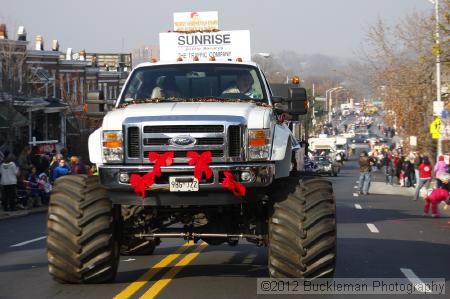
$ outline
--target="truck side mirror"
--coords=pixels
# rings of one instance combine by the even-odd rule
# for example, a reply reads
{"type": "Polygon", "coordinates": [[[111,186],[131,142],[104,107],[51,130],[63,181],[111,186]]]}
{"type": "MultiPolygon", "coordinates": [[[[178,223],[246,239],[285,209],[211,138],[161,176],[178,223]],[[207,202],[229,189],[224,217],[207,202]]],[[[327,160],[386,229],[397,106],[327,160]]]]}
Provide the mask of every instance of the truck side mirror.
{"type": "Polygon", "coordinates": [[[294,87],[289,89],[288,94],[288,99],[287,97],[286,102],[288,105],[288,113],[292,114],[293,115],[303,115],[307,113],[309,104],[308,101],[306,90],[305,88],[298,87],[294,87]]]}

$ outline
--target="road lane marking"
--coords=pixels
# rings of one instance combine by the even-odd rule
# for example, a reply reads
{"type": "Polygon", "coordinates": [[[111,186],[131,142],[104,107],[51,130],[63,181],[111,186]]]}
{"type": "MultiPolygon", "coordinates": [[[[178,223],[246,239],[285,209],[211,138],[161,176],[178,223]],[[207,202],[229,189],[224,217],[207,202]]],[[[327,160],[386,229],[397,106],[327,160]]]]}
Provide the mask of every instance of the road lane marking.
{"type": "Polygon", "coordinates": [[[359,204],[354,204],[355,208],[358,209],[362,209],[362,206],[359,204]]]}
{"type": "Polygon", "coordinates": [[[354,198],[355,197],[358,197],[359,196],[358,193],[353,193],[354,198]]]}
{"type": "Polygon", "coordinates": [[[141,296],[140,299],[149,299],[153,298],[159,294],[170,282],[174,277],[177,274],[186,266],[194,260],[207,245],[207,243],[203,243],[196,247],[196,248],[193,252],[186,254],[184,258],[182,259],[173,267],[160,279],[141,296]]]}
{"type": "Polygon", "coordinates": [[[9,246],[12,247],[18,247],[22,246],[35,242],[48,238],[45,236],[41,236],[43,237],[40,237],[26,241],[9,246]]]}
{"type": "Polygon", "coordinates": [[[368,223],[366,224],[369,229],[372,233],[379,233],[379,231],[375,225],[370,223],[368,223]]]}
{"type": "Polygon", "coordinates": [[[422,281],[411,269],[405,268],[400,268],[401,271],[406,277],[414,286],[415,288],[418,292],[427,293],[431,293],[431,291],[428,286],[424,283],[422,281]]]}
{"type": "Polygon", "coordinates": [[[133,258],[129,258],[125,260],[122,260],[122,262],[129,262],[137,260],[133,258]]]}
{"type": "Polygon", "coordinates": [[[121,292],[113,298],[117,299],[124,299],[130,297],[141,288],[154,276],[161,270],[166,267],[182,254],[186,250],[193,245],[193,242],[187,242],[177,249],[174,253],[170,254],[153,266],[146,272],[140,276],[137,280],[132,283],[121,292]]]}

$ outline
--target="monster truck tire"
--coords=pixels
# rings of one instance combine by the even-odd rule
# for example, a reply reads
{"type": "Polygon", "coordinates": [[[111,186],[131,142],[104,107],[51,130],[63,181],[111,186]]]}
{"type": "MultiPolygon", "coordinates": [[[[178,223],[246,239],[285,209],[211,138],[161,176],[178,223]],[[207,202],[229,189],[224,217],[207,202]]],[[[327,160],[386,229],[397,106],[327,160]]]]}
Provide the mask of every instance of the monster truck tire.
{"type": "Polygon", "coordinates": [[[48,213],[47,228],[47,253],[49,265],[49,273],[57,280],[64,283],[102,283],[114,280],[117,271],[119,259],[119,248],[115,223],[117,212],[113,208],[105,190],[99,183],[96,176],[89,177],[85,175],[70,175],[59,178],[56,182],[51,195],[48,213]]]}
{"type": "Polygon", "coordinates": [[[269,223],[269,246],[268,265],[270,276],[276,278],[325,278],[332,277],[334,273],[336,256],[336,235],[335,202],[331,183],[321,178],[300,179],[289,177],[278,183],[271,197],[274,202],[269,223]]]}

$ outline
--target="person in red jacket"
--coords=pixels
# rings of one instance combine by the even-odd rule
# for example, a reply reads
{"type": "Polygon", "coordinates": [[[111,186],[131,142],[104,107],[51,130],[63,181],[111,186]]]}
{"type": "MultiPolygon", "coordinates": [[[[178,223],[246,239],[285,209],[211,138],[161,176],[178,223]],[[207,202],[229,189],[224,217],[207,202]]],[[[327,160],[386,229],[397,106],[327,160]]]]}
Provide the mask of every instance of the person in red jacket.
{"type": "Polygon", "coordinates": [[[440,187],[433,190],[425,199],[424,212],[424,216],[428,216],[430,206],[431,204],[432,213],[432,217],[440,217],[438,208],[441,201],[446,201],[446,205],[445,210],[450,202],[449,197],[448,182],[449,184],[450,175],[446,173],[441,175],[438,179],[443,183],[440,187]]]}
{"type": "Polygon", "coordinates": [[[423,158],[423,162],[419,165],[419,181],[416,188],[415,193],[413,200],[418,200],[420,192],[420,191],[422,187],[429,188],[430,183],[432,174],[433,167],[429,161],[428,157],[424,156],[423,158]]]}

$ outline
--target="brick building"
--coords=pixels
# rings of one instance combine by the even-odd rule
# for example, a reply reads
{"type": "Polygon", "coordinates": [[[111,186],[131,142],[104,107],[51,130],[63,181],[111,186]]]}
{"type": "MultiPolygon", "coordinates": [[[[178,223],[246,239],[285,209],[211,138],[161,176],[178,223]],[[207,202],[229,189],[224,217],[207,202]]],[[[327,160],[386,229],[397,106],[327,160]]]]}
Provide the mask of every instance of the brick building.
{"type": "Polygon", "coordinates": [[[101,119],[105,112],[111,109],[132,67],[132,54],[116,53],[86,53],[84,49],[74,54],[70,47],[64,53],[59,50],[58,41],[54,40],[49,50],[44,47],[44,39],[38,35],[33,46],[26,38],[26,32],[23,27],[19,28],[17,40],[8,39],[6,26],[0,26],[0,103],[0,128],[0,143],[14,140],[17,148],[33,141],[55,143],[57,148],[68,147],[75,153],[86,155],[86,140],[91,131],[99,125],[101,119]],[[90,92],[100,92],[105,100],[99,105],[88,105],[87,99],[90,92]]]}

